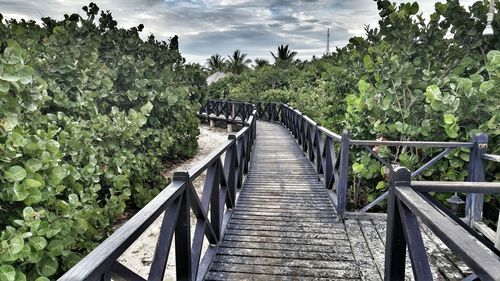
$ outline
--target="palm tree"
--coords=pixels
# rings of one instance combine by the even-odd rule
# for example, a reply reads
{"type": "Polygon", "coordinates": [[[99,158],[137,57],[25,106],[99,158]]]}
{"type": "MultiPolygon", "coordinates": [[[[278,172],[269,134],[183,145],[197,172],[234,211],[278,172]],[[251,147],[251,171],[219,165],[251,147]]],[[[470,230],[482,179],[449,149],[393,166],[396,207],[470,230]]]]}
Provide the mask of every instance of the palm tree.
{"type": "Polygon", "coordinates": [[[281,45],[279,46],[278,47],[278,51],[276,55],[272,52],[270,52],[274,59],[275,59],[275,63],[287,62],[290,63],[294,61],[294,58],[297,54],[297,52],[290,50],[288,45],[284,46],[285,45],[281,45]]]}
{"type": "Polygon", "coordinates": [[[214,54],[216,55],[212,55],[209,59],[206,60],[207,69],[212,73],[219,72],[217,71],[223,72],[226,68],[226,62],[224,58],[218,54],[214,54]]]}
{"type": "Polygon", "coordinates": [[[259,69],[265,66],[269,65],[269,61],[264,59],[258,58],[257,57],[254,61],[255,66],[254,64],[255,69],[259,69]]]}
{"type": "Polygon", "coordinates": [[[228,56],[228,67],[229,71],[230,71],[235,74],[239,74],[245,70],[246,69],[248,69],[248,64],[252,62],[251,61],[250,59],[246,59],[247,54],[241,53],[240,50],[235,50],[232,56],[228,56]]]}

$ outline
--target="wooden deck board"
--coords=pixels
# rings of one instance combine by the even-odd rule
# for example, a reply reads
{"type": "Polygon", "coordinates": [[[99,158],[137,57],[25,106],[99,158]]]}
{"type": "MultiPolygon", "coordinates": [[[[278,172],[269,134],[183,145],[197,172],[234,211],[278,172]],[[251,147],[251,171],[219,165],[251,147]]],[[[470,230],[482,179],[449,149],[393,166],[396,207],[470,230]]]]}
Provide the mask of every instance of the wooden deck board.
{"type": "MultiPolygon", "coordinates": [[[[379,214],[350,214],[344,222],[339,222],[329,196],[319,180],[314,169],[304,154],[285,128],[277,124],[262,122],[258,122],[257,137],[247,178],[239,195],[236,208],[229,222],[222,242],[205,278],[207,280],[366,280],[372,281],[383,280],[384,268],[386,224],[384,216],[379,214]]],[[[460,280],[470,272],[467,266],[459,259],[433,234],[424,227],[422,233],[435,280],[460,280]]],[[[413,280],[412,271],[407,257],[406,280],[413,280]]]]}

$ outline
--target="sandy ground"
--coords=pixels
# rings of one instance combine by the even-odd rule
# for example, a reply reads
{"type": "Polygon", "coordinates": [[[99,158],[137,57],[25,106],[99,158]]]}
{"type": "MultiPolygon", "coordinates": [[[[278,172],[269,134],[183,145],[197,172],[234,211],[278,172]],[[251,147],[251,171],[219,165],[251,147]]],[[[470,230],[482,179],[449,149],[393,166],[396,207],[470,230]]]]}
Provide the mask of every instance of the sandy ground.
{"type": "MultiPolygon", "coordinates": [[[[163,217],[162,214],[130,247],[118,260],[120,262],[147,280],[149,272],[149,268],[152,262],[159,233],[163,217]]],[[[199,146],[199,152],[192,158],[182,162],[165,172],[166,176],[171,175],[176,171],[185,171],[194,165],[227,140],[227,133],[226,129],[216,128],[211,128],[206,125],[200,125],[200,134],[198,142],[199,146]]],[[[175,243],[172,244],[167,264],[167,268],[164,280],[175,280],[175,243]]],[[[204,181],[205,174],[201,174],[193,184],[201,198],[201,191],[204,181]]],[[[191,214],[191,237],[193,236],[196,220],[191,214]]],[[[208,245],[206,238],[203,251],[205,251],[208,245]]]]}

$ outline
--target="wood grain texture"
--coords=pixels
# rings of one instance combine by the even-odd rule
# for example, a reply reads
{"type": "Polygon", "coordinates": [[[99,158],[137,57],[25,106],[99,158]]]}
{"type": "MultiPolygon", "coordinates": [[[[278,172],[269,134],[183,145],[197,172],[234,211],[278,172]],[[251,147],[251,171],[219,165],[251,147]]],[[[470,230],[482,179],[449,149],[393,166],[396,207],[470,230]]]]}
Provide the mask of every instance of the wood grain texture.
{"type": "Polygon", "coordinates": [[[360,268],[356,265],[350,244],[343,224],[338,222],[336,213],[325,189],[319,180],[313,167],[291,136],[287,129],[277,124],[259,122],[256,141],[248,174],[242,190],[239,195],[234,214],[231,219],[220,247],[205,280],[345,280],[360,280],[360,268]]]}
{"type": "MultiPolygon", "coordinates": [[[[257,137],[248,176],[239,195],[235,210],[226,230],[223,240],[206,276],[205,280],[365,280],[374,281],[383,280],[386,231],[386,214],[365,214],[347,213],[344,221],[340,222],[322,182],[319,181],[314,168],[288,131],[280,125],[258,121],[257,137]]],[[[460,280],[470,272],[469,268],[456,256],[428,229],[420,223],[423,238],[434,280],[460,280]]],[[[408,255],[406,261],[406,280],[414,280],[408,255]]]]}

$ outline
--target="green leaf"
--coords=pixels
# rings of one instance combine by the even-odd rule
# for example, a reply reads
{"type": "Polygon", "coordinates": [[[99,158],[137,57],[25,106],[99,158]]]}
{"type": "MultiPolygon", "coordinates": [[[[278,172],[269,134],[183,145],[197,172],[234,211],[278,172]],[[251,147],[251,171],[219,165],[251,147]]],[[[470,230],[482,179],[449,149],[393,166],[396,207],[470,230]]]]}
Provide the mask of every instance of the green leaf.
{"type": "Polygon", "coordinates": [[[61,181],[67,176],[68,172],[66,168],[62,166],[56,166],[58,167],[54,167],[52,171],[52,176],[55,177],[57,183],[61,181]]]}
{"type": "Polygon", "coordinates": [[[140,111],[145,114],[146,114],[150,113],[153,108],[153,104],[152,103],[148,101],[146,104],[141,107],[140,111]]]}
{"type": "Polygon", "coordinates": [[[436,85],[431,85],[427,87],[425,95],[429,98],[433,98],[429,101],[436,100],[442,100],[442,94],[438,86],[436,85]]]}
{"type": "Polygon", "coordinates": [[[386,183],[383,181],[379,181],[376,186],[376,188],[375,186],[376,190],[382,190],[386,187],[386,183]]]}
{"type": "Polygon", "coordinates": [[[29,196],[29,192],[24,184],[21,184],[15,183],[12,192],[13,190],[13,200],[16,201],[22,201],[26,199],[29,196]]]}
{"type": "Polygon", "coordinates": [[[44,276],[40,277],[38,277],[38,278],[34,280],[36,281],[49,281],[51,280],[46,277],[42,277],[44,276]]]}
{"type": "Polygon", "coordinates": [[[56,256],[60,256],[62,253],[64,249],[64,245],[62,241],[60,240],[54,240],[50,241],[47,247],[48,252],[49,250],[50,255],[54,257],[56,256]]]}
{"type": "Polygon", "coordinates": [[[5,174],[6,178],[11,182],[17,182],[21,181],[25,178],[27,174],[24,168],[20,167],[22,166],[12,166],[5,174]]]}
{"type": "Polygon", "coordinates": [[[29,192],[29,196],[25,199],[24,203],[28,205],[34,204],[39,202],[43,199],[43,195],[41,191],[37,189],[31,189],[29,192]],[[29,202],[26,201],[29,200],[29,202]]]}
{"type": "Polygon", "coordinates": [[[487,55],[487,59],[490,64],[495,65],[500,65],[500,51],[496,50],[491,50],[487,55]]]}
{"type": "Polygon", "coordinates": [[[0,268],[0,280],[4,281],[15,281],[16,272],[14,268],[10,265],[1,265],[0,268]]]}
{"type": "Polygon", "coordinates": [[[363,62],[365,67],[367,71],[372,72],[374,69],[373,61],[372,60],[370,56],[371,55],[365,55],[363,59],[363,62]]]}
{"type": "Polygon", "coordinates": [[[8,113],[10,114],[6,114],[6,116],[2,119],[0,119],[0,127],[2,127],[8,132],[13,130],[18,124],[18,115],[16,114],[8,113]]]}
{"type": "Polygon", "coordinates": [[[417,14],[419,10],[419,6],[417,2],[413,2],[411,6],[410,11],[409,11],[411,15],[413,15],[417,14]]]}
{"type": "Polygon", "coordinates": [[[9,244],[9,250],[12,255],[14,255],[22,251],[22,250],[24,246],[24,240],[21,236],[15,235],[17,236],[12,237],[9,244]]]}
{"type": "Polygon", "coordinates": [[[446,114],[443,116],[444,122],[444,123],[450,125],[455,123],[456,121],[456,117],[452,114],[446,114]]]}
{"type": "Polygon", "coordinates": [[[352,168],[353,168],[353,172],[357,174],[361,172],[365,169],[365,166],[363,164],[357,163],[353,163],[352,168]]]}
{"type": "Polygon", "coordinates": [[[9,91],[10,87],[10,86],[9,82],[1,80],[0,81],[0,92],[8,93],[7,92],[9,91]]]}
{"type": "Polygon", "coordinates": [[[30,188],[37,188],[42,186],[42,183],[36,180],[32,179],[26,179],[25,181],[27,186],[30,188]]]}
{"type": "Polygon", "coordinates": [[[38,273],[44,276],[50,277],[56,273],[58,268],[58,264],[57,260],[54,259],[49,257],[44,257],[40,262],[36,264],[36,268],[38,273]]]}
{"type": "Polygon", "coordinates": [[[28,222],[33,220],[35,213],[34,209],[31,207],[25,207],[23,210],[23,216],[24,220],[28,222]]]}
{"type": "Polygon", "coordinates": [[[26,279],[26,275],[22,272],[20,270],[16,270],[15,281],[24,281],[28,280],[26,279]]]}
{"type": "Polygon", "coordinates": [[[41,237],[32,237],[29,242],[33,247],[34,248],[39,251],[43,250],[47,245],[47,242],[45,238],[41,237]]]}

